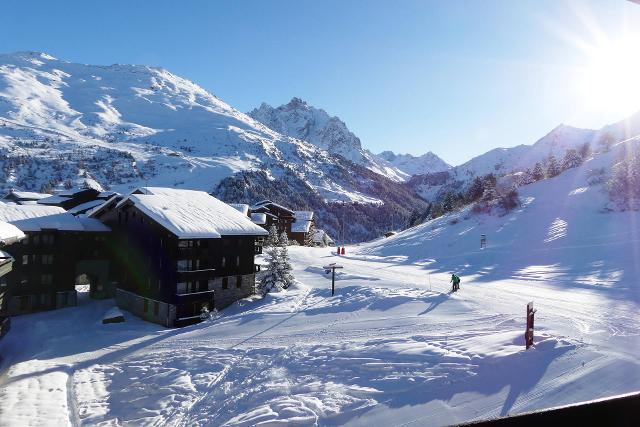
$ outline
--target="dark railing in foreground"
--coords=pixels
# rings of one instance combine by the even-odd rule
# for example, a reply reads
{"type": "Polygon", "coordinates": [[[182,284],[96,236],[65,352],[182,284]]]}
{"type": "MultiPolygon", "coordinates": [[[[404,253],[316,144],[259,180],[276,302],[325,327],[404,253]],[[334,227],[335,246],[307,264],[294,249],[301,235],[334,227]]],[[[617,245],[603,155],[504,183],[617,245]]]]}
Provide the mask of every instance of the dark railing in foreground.
{"type": "Polygon", "coordinates": [[[626,394],[600,399],[552,408],[500,418],[478,421],[462,424],[462,426],[533,426],[540,427],[556,425],[561,426],[589,426],[593,425],[612,426],[640,426],[640,392],[626,394]]]}

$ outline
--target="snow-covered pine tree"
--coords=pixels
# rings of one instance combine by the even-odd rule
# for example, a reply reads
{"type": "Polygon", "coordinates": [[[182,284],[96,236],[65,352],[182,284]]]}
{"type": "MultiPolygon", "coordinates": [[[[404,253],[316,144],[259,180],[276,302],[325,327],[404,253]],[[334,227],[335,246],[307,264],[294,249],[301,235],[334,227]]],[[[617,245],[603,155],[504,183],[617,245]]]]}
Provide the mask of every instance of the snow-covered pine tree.
{"type": "Polygon", "coordinates": [[[545,176],[544,173],[542,166],[540,162],[537,162],[534,167],[532,174],[534,181],[538,181],[544,179],[545,176]]]}
{"type": "Polygon", "coordinates": [[[278,263],[280,271],[280,277],[282,281],[283,285],[285,289],[289,287],[294,281],[294,277],[292,273],[293,269],[291,265],[289,256],[288,251],[288,238],[285,231],[279,236],[280,248],[278,258],[278,263]]]}
{"type": "Polygon", "coordinates": [[[280,248],[276,245],[268,245],[265,250],[266,256],[268,261],[268,265],[266,270],[262,276],[257,288],[257,289],[263,296],[270,292],[275,290],[278,291],[284,288],[281,276],[281,270],[279,264],[280,261],[279,256],[280,248]]]}
{"type": "Polygon", "coordinates": [[[266,239],[265,242],[264,246],[267,247],[275,247],[279,246],[279,238],[276,226],[272,225],[269,229],[269,234],[266,239]]]}
{"type": "Polygon", "coordinates": [[[559,165],[554,155],[552,154],[551,154],[548,159],[547,166],[547,172],[546,176],[549,178],[552,178],[560,174],[561,170],[559,165]]]}
{"type": "Polygon", "coordinates": [[[562,164],[562,170],[566,170],[568,169],[575,168],[581,165],[583,161],[583,158],[576,149],[568,149],[565,154],[562,164]]]}

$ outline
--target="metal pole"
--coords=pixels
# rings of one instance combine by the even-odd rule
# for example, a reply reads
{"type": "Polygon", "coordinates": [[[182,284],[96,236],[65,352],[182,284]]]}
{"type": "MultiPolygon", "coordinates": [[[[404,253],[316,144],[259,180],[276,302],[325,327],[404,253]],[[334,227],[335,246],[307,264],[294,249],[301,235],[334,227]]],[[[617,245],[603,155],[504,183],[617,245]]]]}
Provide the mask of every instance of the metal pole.
{"type": "Polygon", "coordinates": [[[332,296],[334,296],[335,290],[335,268],[336,267],[332,268],[332,296]]]}

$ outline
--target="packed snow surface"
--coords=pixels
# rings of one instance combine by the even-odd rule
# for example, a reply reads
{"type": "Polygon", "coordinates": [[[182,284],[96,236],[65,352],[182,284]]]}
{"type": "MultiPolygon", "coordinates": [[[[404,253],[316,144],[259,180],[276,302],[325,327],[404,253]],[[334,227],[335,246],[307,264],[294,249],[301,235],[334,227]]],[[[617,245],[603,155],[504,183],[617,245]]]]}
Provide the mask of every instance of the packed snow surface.
{"type": "Polygon", "coordinates": [[[346,248],[346,256],[337,256],[331,248],[290,247],[297,284],[287,291],[241,300],[204,323],[180,329],[165,329],[125,313],[127,323],[102,325],[101,318],[114,301],[91,301],[82,296],[78,307],[15,317],[9,334],[0,343],[0,353],[4,358],[0,380],[0,414],[4,425],[138,425],[223,426],[322,425],[442,425],[566,404],[633,391],[640,388],[640,320],[638,316],[640,260],[640,212],[605,212],[606,198],[600,186],[587,184],[588,170],[602,166],[606,156],[552,178],[520,189],[522,206],[506,215],[477,215],[464,211],[437,219],[387,238],[346,248]],[[524,350],[525,307],[532,300],[536,311],[535,347],[524,350]],[[345,267],[336,276],[337,295],[331,296],[331,279],[321,266],[336,261],[345,267]],[[452,271],[462,278],[460,291],[451,294],[449,280],[452,271]],[[487,235],[487,248],[479,249],[481,233],[487,235]]]}

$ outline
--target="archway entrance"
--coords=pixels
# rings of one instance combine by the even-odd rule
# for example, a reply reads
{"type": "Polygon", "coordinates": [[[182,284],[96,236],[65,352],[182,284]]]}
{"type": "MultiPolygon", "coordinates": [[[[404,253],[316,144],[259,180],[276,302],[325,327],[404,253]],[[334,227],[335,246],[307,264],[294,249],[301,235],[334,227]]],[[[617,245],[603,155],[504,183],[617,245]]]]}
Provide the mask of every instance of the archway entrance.
{"type": "Polygon", "coordinates": [[[92,298],[101,299],[113,297],[114,293],[109,283],[109,262],[105,260],[84,260],[76,263],[76,273],[75,286],[79,296],[84,292],[92,298]]]}

